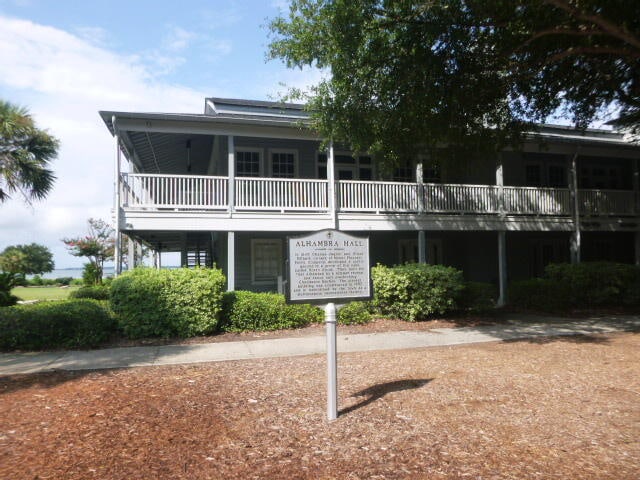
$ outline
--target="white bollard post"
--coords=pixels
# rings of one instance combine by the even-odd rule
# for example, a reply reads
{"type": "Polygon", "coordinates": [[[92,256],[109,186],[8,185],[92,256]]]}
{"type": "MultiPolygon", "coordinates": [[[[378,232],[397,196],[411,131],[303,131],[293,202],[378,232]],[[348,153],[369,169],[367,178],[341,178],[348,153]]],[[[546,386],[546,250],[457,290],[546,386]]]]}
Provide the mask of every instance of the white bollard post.
{"type": "Polygon", "coordinates": [[[338,402],[337,389],[337,374],[336,319],[336,308],[334,303],[328,303],[325,308],[325,316],[327,343],[327,417],[329,421],[337,419],[337,406],[338,402]]]}

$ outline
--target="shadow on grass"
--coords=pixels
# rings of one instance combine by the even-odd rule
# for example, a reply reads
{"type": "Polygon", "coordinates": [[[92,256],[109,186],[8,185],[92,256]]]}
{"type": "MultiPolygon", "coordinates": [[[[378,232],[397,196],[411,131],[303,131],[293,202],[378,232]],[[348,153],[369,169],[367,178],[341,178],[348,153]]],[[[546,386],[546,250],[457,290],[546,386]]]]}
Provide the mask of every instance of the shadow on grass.
{"type": "Polygon", "coordinates": [[[389,393],[417,389],[422,387],[432,381],[434,379],[406,379],[374,385],[351,395],[353,397],[367,397],[358,403],[339,411],[340,415],[349,413],[366,406],[382,398],[389,393]]]}

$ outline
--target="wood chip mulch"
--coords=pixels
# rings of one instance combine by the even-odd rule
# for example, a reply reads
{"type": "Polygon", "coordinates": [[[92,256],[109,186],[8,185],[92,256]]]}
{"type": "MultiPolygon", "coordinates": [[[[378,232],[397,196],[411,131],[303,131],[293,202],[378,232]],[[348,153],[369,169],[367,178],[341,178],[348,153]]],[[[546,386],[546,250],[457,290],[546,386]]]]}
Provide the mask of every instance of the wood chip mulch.
{"type": "Polygon", "coordinates": [[[415,479],[469,478],[474,479],[637,479],[640,468],[640,333],[623,333],[611,335],[565,337],[425,349],[339,354],[340,417],[335,422],[326,422],[325,359],[323,355],[191,365],[25,375],[0,378],[0,479],[415,479]]]}

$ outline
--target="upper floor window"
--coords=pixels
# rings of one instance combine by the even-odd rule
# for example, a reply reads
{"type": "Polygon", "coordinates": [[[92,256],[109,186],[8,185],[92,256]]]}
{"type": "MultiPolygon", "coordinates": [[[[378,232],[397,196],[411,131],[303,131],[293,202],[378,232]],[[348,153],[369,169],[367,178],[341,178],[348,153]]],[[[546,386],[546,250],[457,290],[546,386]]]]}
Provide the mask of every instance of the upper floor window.
{"type": "Polygon", "coordinates": [[[548,187],[555,188],[567,188],[568,184],[567,180],[566,169],[564,166],[556,165],[549,165],[548,170],[548,187]]]}
{"type": "Polygon", "coordinates": [[[271,164],[272,176],[278,178],[294,178],[296,173],[296,153],[292,151],[271,151],[271,164]]]}
{"type": "MultiPolygon", "coordinates": [[[[365,181],[373,179],[373,161],[371,156],[365,155],[353,155],[345,153],[335,153],[334,157],[335,175],[338,180],[363,180],[365,181]]],[[[317,154],[317,168],[318,178],[323,179],[327,179],[327,154],[323,152],[317,154]]]]}
{"type": "Polygon", "coordinates": [[[567,188],[567,171],[564,165],[542,162],[540,163],[530,163],[525,166],[525,185],[533,187],[567,188]]]}
{"type": "Polygon", "coordinates": [[[537,164],[532,164],[530,165],[526,165],[525,170],[525,180],[526,186],[537,187],[541,186],[542,182],[541,175],[541,166],[537,164]]]}
{"type": "Polygon", "coordinates": [[[236,176],[241,177],[256,177],[260,176],[261,168],[261,154],[259,150],[236,150],[235,154],[236,158],[236,176]]]}
{"type": "Polygon", "coordinates": [[[398,182],[413,182],[415,178],[415,169],[410,161],[407,161],[402,164],[396,167],[393,172],[392,180],[398,182]]]}
{"type": "Polygon", "coordinates": [[[621,175],[619,167],[591,166],[585,166],[580,168],[580,188],[595,189],[616,189],[621,187],[621,175]]]}

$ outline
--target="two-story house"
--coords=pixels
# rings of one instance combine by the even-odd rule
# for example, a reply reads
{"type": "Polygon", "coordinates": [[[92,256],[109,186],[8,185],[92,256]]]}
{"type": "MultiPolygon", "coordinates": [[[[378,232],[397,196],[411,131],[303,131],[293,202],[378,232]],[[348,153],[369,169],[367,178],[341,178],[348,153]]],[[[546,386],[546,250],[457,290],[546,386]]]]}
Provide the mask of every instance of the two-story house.
{"type": "MultiPolygon", "coordinates": [[[[411,261],[448,264],[462,269],[468,279],[496,283],[504,301],[507,279],[521,279],[540,275],[548,262],[603,260],[640,263],[639,146],[627,142],[622,134],[603,130],[588,130],[582,133],[566,127],[546,126],[528,137],[521,151],[505,151],[498,157],[440,168],[415,161],[387,173],[380,171],[371,155],[350,152],[328,143],[328,149],[308,126],[308,116],[301,105],[259,101],[207,98],[203,114],[99,112],[115,140],[115,225],[117,232],[151,247],[155,252],[181,252],[182,265],[217,265],[226,272],[229,289],[277,290],[285,268],[286,237],[332,227],[370,238],[371,263],[395,264],[411,261]]],[[[117,241],[116,272],[122,268],[122,251],[117,241]]]]}

